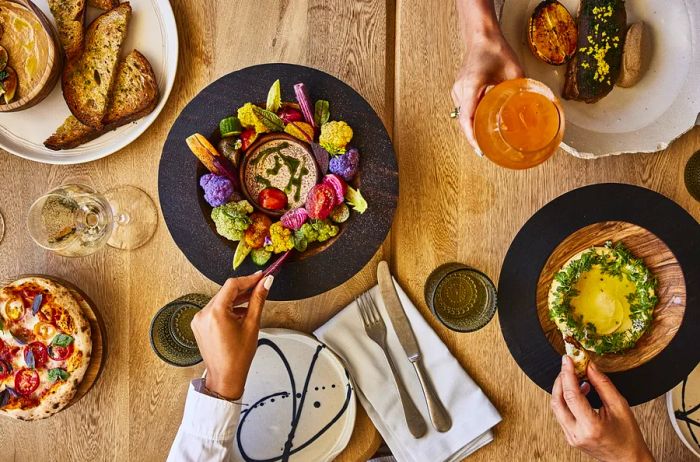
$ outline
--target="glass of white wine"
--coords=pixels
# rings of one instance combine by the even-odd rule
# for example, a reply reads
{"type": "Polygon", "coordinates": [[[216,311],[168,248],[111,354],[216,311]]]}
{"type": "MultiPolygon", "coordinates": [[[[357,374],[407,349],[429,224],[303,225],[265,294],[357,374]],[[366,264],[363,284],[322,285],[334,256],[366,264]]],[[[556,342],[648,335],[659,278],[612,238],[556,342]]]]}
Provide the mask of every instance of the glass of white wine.
{"type": "Polygon", "coordinates": [[[119,186],[100,194],[92,186],[76,183],[62,185],[39,197],[30,208],[27,222],[29,234],[38,245],[63,256],[72,257],[88,256],[106,245],[125,250],[133,250],[145,244],[154,234],[157,224],[157,210],[151,198],[141,189],[131,186],[119,186]]]}

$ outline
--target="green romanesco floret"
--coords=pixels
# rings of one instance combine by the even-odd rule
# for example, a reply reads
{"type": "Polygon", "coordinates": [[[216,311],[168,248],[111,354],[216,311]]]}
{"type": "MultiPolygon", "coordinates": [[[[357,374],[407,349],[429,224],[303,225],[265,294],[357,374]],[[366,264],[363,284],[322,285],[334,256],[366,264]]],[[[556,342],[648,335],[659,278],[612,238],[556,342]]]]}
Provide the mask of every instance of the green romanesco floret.
{"type": "Polygon", "coordinates": [[[345,121],[331,121],[322,125],[319,140],[319,144],[327,150],[331,155],[337,155],[345,153],[346,147],[353,137],[353,130],[345,121]]]}
{"type": "Polygon", "coordinates": [[[253,111],[253,103],[246,103],[245,105],[239,108],[237,112],[237,116],[243,126],[247,128],[254,128],[257,133],[266,133],[270,131],[270,130],[256,115],[253,111]]]}
{"type": "Polygon", "coordinates": [[[238,202],[231,202],[214,208],[211,213],[211,217],[216,226],[217,233],[226,238],[233,241],[237,241],[241,240],[245,231],[251,223],[248,214],[252,213],[254,209],[248,201],[243,200],[238,202]]]}
{"type": "Polygon", "coordinates": [[[324,242],[338,234],[339,230],[338,226],[334,225],[328,220],[312,220],[312,221],[305,223],[296,234],[297,238],[304,238],[308,243],[317,242],[324,242]]]}
{"type": "Polygon", "coordinates": [[[281,222],[276,222],[271,225],[269,232],[272,244],[265,246],[265,250],[276,254],[285,252],[294,248],[294,241],[291,230],[284,227],[281,222]]]}

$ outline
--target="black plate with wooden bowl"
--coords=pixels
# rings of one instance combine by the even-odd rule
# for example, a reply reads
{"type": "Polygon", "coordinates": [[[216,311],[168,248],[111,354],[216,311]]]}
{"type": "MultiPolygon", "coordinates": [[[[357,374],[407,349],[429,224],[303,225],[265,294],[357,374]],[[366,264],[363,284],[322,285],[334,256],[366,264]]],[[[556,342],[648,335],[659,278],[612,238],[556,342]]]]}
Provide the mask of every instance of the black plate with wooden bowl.
{"type": "MultiPolygon", "coordinates": [[[[504,259],[498,286],[499,318],[504,338],[513,357],[526,374],[539,386],[549,392],[561,367],[561,356],[564,352],[562,336],[548,314],[547,296],[554,276],[571,257],[588,248],[602,245],[607,241],[620,242],[650,270],[659,281],[656,290],[659,301],[654,309],[652,323],[633,348],[618,354],[598,355],[591,353],[591,361],[608,374],[615,385],[632,405],[640,404],[664,394],[687,376],[700,360],[700,350],[696,347],[700,334],[700,226],[693,217],[673,201],[656,192],[636,186],[620,184],[598,184],[573,190],[551,201],[529,219],[515,237],[504,259]]],[[[593,390],[588,397],[593,406],[600,407],[600,399],[593,390]]]]}
{"type": "Polygon", "coordinates": [[[398,198],[398,169],[391,141],[382,121],[365,99],[348,85],[327,73],[299,65],[277,63],[253,66],[225,75],[201,91],[183,110],[173,125],[165,143],[159,167],[159,199],[166,224],[175,242],[191,263],[210,280],[223,284],[227,278],[251,274],[261,269],[248,259],[234,272],[231,265],[237,243],[218,235],[210,217],[211,208],[205,201],[198,180],[207,171],[188,148],[185,139],[193,133],[202,133],[215,144],[220,138],[218,131],[219,121],[247,102],[264,100],[271,84],[276,80],[281,80],[282,101],[294,101],[293,84],[304,82],[312,100],[324,99],[330,102],[331,120],[343,120],[352,127],[354,134],[351,145],[359,150],[361,158],[359,172],[351,185],[360,190],[370,206],[364,214],[353,212],[349,220],[341,225],[338,236],[303,253],[294,252],[286,262],[269,295],[270,300],[296,300],[317,295],[340,285],[362,269],[371,259],[384,240],[391,226],[398,198]]]}

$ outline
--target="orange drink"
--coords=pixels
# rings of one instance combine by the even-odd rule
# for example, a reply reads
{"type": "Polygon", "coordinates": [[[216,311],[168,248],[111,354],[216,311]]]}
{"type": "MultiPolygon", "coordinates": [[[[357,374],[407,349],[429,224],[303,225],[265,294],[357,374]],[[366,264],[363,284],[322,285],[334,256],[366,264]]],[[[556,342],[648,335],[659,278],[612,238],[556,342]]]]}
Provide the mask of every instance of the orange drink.
{"type": "Polygon", "coordinates": [[[564,128],[564,114],[558,100],[553,93],[546,85],[532,79],[522,78],[502,82],[486,93],[477,107],[474,120],[474,131],[476,140],[483,153],[492,161],[501,166],[514,169],[523,169],[533,167],[543,162],[553,155],[562,140],[564,128]]]}

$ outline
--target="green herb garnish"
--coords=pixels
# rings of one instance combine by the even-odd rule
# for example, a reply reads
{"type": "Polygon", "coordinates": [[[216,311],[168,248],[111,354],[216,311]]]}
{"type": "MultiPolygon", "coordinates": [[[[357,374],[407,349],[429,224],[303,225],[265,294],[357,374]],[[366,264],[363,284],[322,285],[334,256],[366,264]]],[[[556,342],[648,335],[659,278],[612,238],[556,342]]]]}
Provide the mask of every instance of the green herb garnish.
{"type": "Polygon", "coordinates": [[[51,345],[53,345],[61,347],[66,347],[73,343],[74,339],[72,336],[66,334],[60,333],[54,337],[54,338],[51,343],[51,345]]]}
{"type": "Polygon", "coordinates": [[[55,369],[50,369],[48,372],[48,377],[50,381],[55,382],[59,380],[66,382],[70,375],[66,370],[59,368],[53,368],[55,369]]]}

